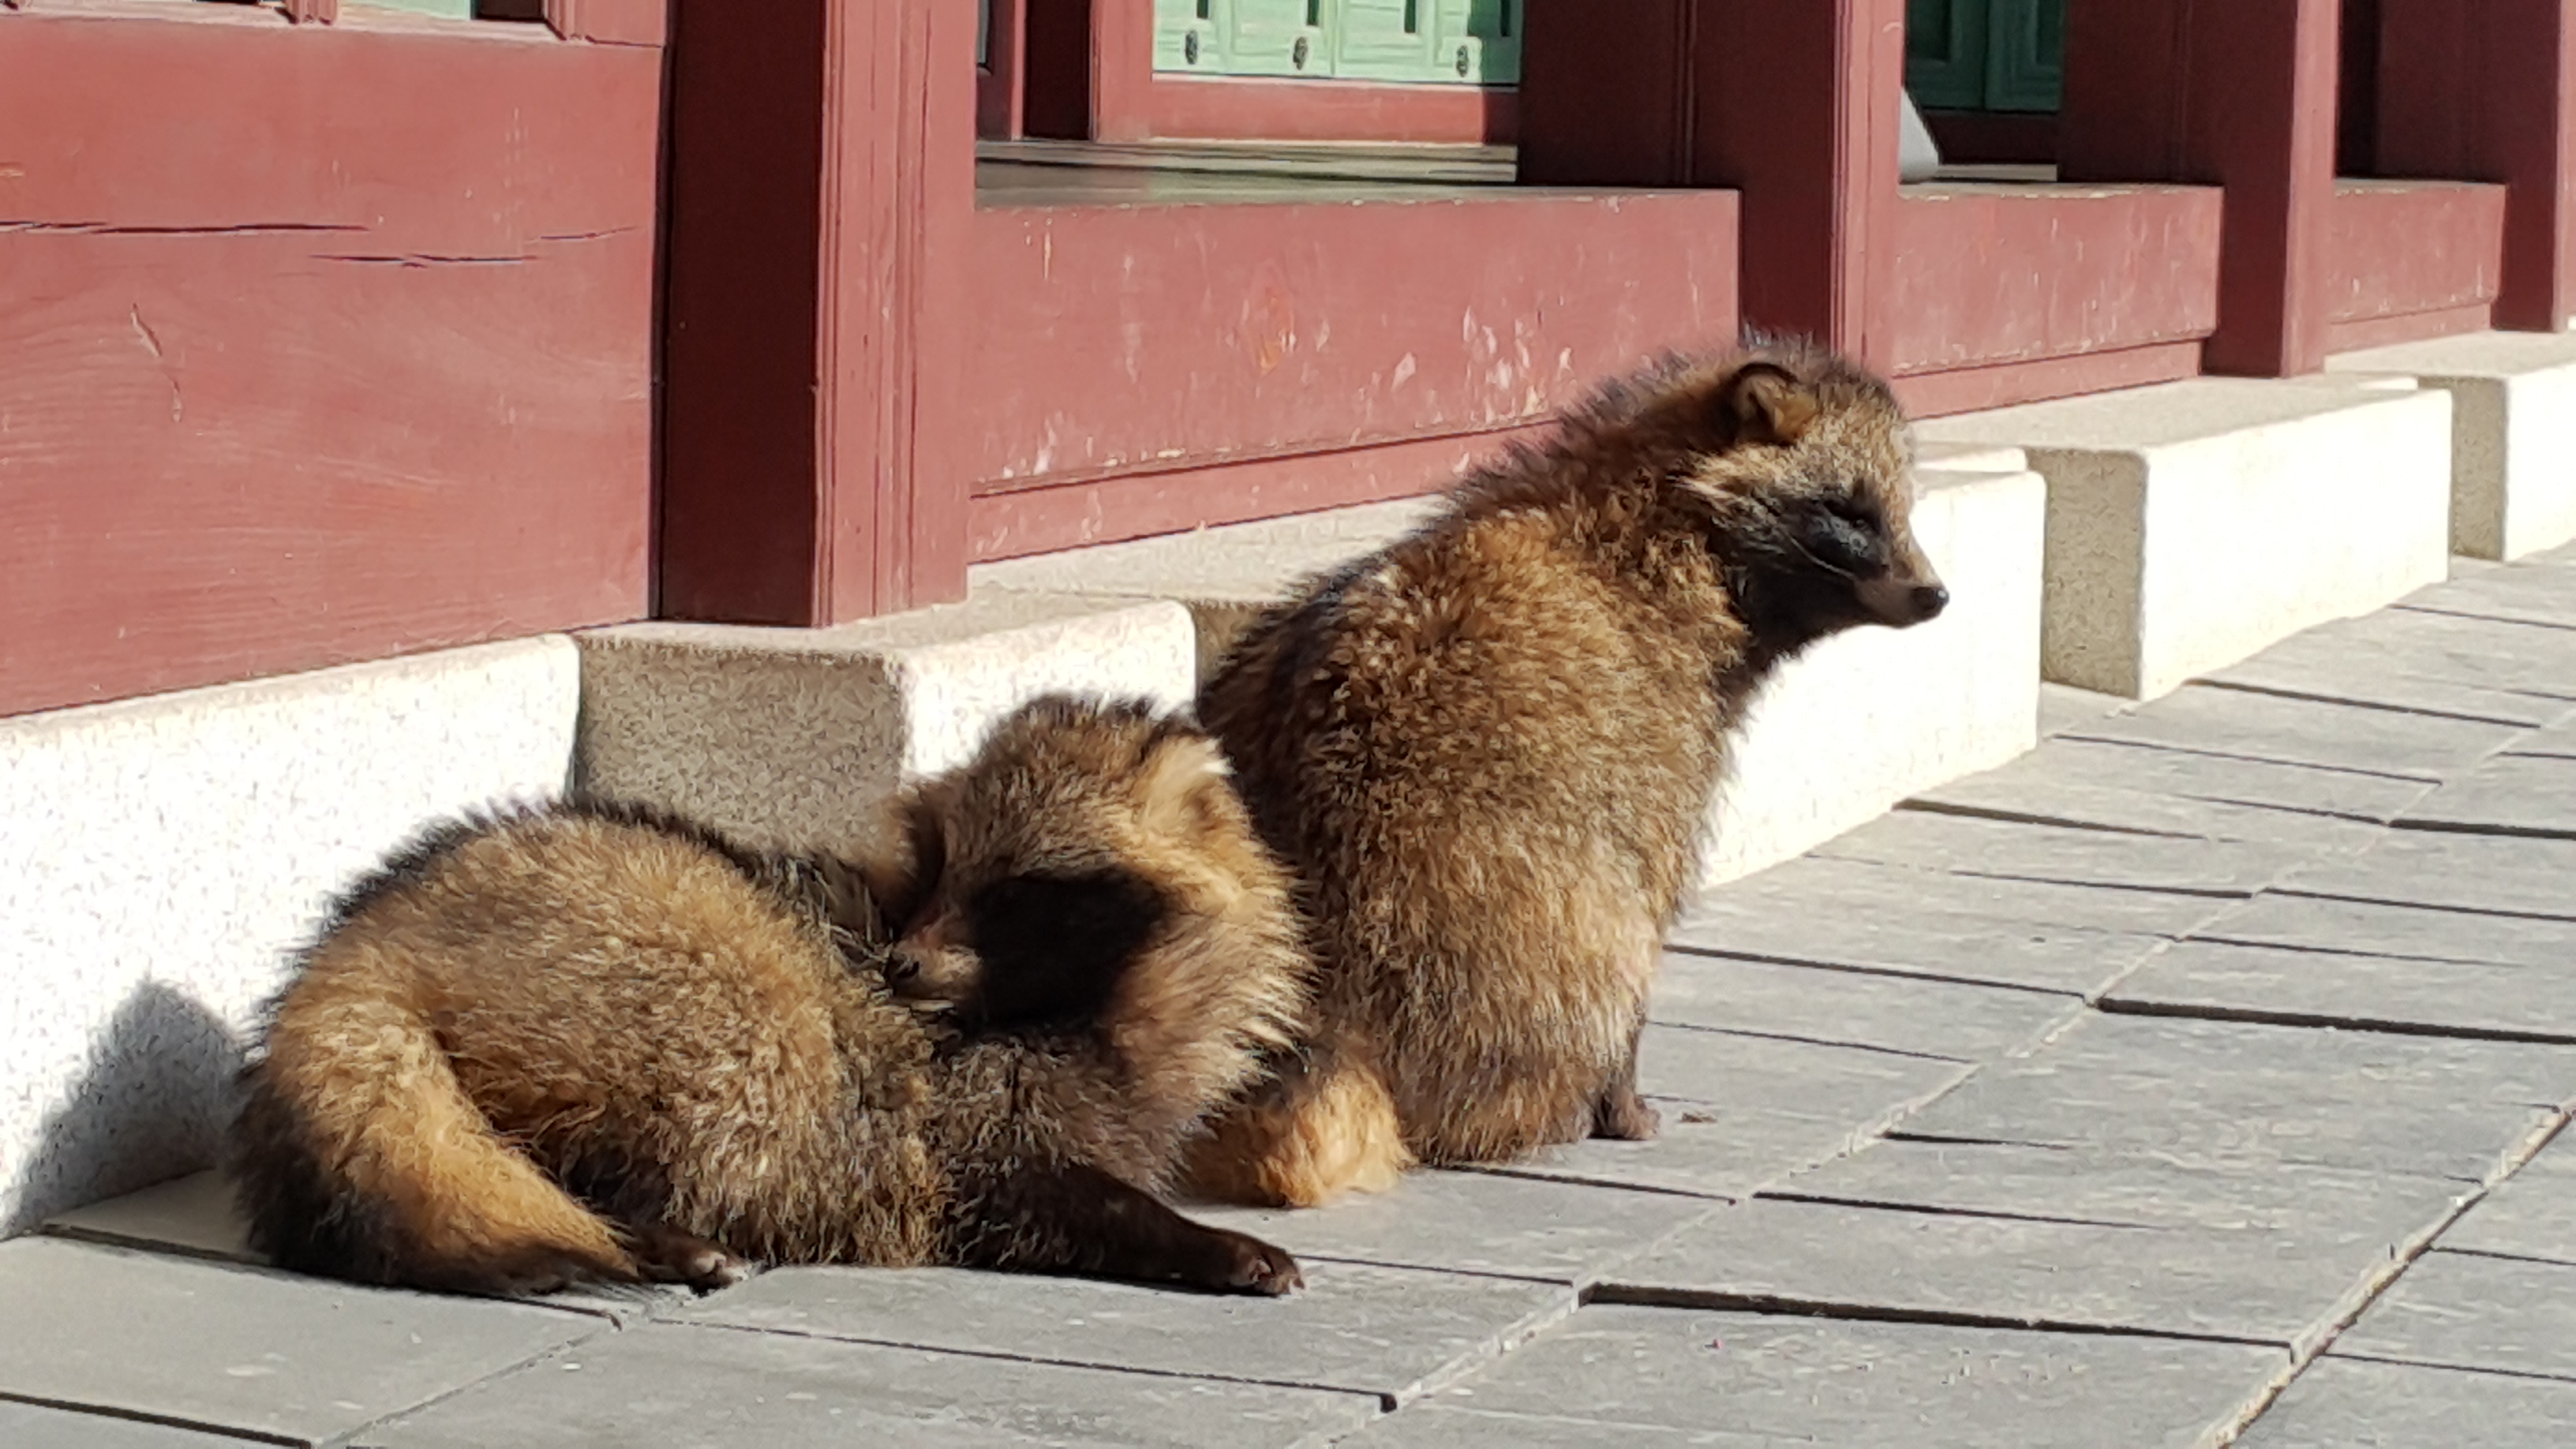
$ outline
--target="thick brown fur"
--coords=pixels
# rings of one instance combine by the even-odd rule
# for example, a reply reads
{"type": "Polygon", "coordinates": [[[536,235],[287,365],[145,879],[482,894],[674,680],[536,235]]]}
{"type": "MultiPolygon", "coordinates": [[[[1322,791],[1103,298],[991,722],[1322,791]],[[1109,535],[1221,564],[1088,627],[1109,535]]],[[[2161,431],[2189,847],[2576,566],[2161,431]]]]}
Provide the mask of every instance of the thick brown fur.
{"type": "Polygon", "coordinates": [[[1585,1136],[1650,1137],[1658,1124],[1635,1088],[1635,1046],[1661,941],[1689,883],[1729,732],[1772,669],[1821,637],[1869,621],[1903,626],[1936,616],[1947,599],[1910,533],[1910,448],[1899,408],[1884,382],[1820,348],[1761,339],[1724,358],[1669,360],[1601,391],[1538,446],[1516,450],[1464,484],[1443,516],[1265,613],[1237,643],[1203,690],[1201,715],[1224,742],[1260,829],[1307,886],[1323,983],[1302,1051],[1194,1154],[1194,1186],[1220,1198],[1301,1205],[1387,1184],[1410,1162],[1488,1163],[1585,1136]]]}
{"type": "MultiPolygon", "coordinates": [[[[947,1264],[1094,1274],[1278,1294],[1300,1281],[1289,1256],[1254,1239],[1189,1222],[1160,1201],[1188,1138],[1288,1040],[1310,978],[1284,873],[1255,837],[1208,736],[1142,707],[1053,697],[1005,719],[969,764],[899,797],[894,845],[859,863],[753,852],[679,819],[583,801],[463,822],[437,830],[350,894],[274,1007],[237,1129],[234,1172],[256,1245],[285,1267],[366,1281],[473,1292],[533,1292],[581,1280],[730,1282],[745,1263],[947,1264]],[[1119,950],[1081,956],[1062,1008],[960,1029],[890,998],[883,977],[889,959],[974,952],[978,935],[1058,941],[1106,923],[1119,950]],[[1013,882],[1114,880],[1110,897],[1071,912],[1061,892],[1014,893],[1013,882]]],[[[1008,969],[1043,978],[1048,960],[1023,948],[1008,969]]]]}

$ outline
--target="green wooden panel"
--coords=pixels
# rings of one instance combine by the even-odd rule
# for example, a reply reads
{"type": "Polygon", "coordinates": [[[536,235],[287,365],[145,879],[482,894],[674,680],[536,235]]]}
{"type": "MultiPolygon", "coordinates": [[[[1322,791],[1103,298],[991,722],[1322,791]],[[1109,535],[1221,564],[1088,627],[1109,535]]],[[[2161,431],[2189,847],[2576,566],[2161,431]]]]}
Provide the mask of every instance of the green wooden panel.
{"type": "Polygon", "coordinates": [[[1157,71],[1246,76],[1332,77],[1406,83],[1509,85],[1519,80],[1522,0],[1157,0],[1154,51],[1157,71]]]}
{"type": "Polygon", "coordinates": [[[1975,110],[1986,106],[1989,47],[1989,0],[1907,0],[1906,88],[1922,109],[1975,110]]]}
{"type": "Polygon", "coordinates": [[[1218,74],[1226,73],[1225,30],[1217,12],[1224,8],[1224,0],[1156,0],[1155,61],[1156,70],[1218,74]]]}
{"type": "Polygon", "coordinates": [[[1310,77],[1334,75],[1333,45],[1325,25],[1329,0],[1218,0],[1219,20],[1224,30],[1225,74],[1310,77]]]}
{"type": "Polygon", "coordinates": [[[1996,112],[2054,112],[2060,108],[2062,97],[2065,0],[1991,0],[1985,107],[1996,112]]]}
{"type": "Polygon", "coordinates": [[[1431,79],[1448,82],[1493,85],[1516,85],[1520,73],[1521,0],[1441,0],[1431,79]]]}
{"type": "Polygon", "coordinates": [[[1433,66],[1433,45],[1436,21],[1434,0],[1334,0],[1330,15],[1335,47],[1335,74],[1345,78],[1411,82],[1429,80],[1433,66]]]}

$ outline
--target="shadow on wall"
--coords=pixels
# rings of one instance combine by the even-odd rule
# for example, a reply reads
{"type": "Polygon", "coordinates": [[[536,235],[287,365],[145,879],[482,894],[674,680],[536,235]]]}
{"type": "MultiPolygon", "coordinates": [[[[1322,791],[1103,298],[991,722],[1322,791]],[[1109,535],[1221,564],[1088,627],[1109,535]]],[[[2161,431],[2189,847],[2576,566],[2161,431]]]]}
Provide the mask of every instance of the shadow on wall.
{"type": "Polygon", "coordinates": [[[196,1001],[166,984],[146,982],[129,995],[92,1047],[89,1063],[65,1100],[46,1116],[33,1156],[5,1199],[0,1238],[29,1231],[51,1215],[206,1168],[215,1163],[237,1102],[236,1077],[244,1059],[242,1048],[221,1020],[196,1001]]]}

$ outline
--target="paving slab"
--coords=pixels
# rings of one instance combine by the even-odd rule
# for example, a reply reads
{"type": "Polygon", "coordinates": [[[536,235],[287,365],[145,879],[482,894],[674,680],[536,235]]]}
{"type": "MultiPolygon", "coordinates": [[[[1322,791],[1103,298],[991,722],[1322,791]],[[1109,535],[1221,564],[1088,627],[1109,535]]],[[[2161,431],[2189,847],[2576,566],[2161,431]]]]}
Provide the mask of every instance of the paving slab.
{"type": "Polygon", "coordinates": [[[189,1253],[247,1263],[262,1261],[248,1244],[245,1222],[235,1207],[230,1186],[219,1172],[208,1170],[52,1216],[41,1225],[46,1232],[88,1240],[189,1253]]]}
{"type": "Polygon", "coordinates": [[[2140,744],[2237,757],[2434,781],[2474,764],[2516,740],[2527,726],[2192,685],[2129,713],[2112,716],[2067,733],[2065,739],[2140,744]]]}
{"type": "MultiPolygon", "coordinates": [[[[269,1260],[249,1247],[247,1226],[221,1173],[210,1170],[59,1214],[46,1220],[41,1230],[56,1237],[265,1266],[269,1260]]],[[[547,1307],[596,1315],[621,1324],[647,1319],[661,1308],[692,1300],[691,1291],[679,1285],[577,1287],[547,1295],[541,1301],[547,1307]]]]}
{"type": "Polygon", "coordinates": [[[2541,1260],[2576,1266],[2576,1137],[2562,1131],[2561,1135],[2479,1202],[2443,1235],[2443,1248],[2541,1260]]]}
{"type": "MultiPolygon", "coordinates": [[[[1792,906],[1735,888],[1692,904],[1667,937],[1675,955],[1702,955],[1717,959],[1755,959],[1849,971],[1871,981],[1892,976],[2082,995],[2116,979],[2166,942],[2162,935],[2049,925],[2006,916],[1908,903],[1903,887],[1916,883],[1899,876],[1868,892],[1846,892],[1838,905],[1818,890],[1813,901],[1792,906]]],[[[2177,929],[2206,915],[2206,899],[2185,898],[2189,906],[2167,918],[2177,929]]]]}
{"type": "Polygon", "coordinates": [[[2240,664],[2204,676],[2205,684],[2532,727],[2563,720],[2576,701],[2461,680],[2389,662],[2375,650],[2358,646],[2349,639],[2321,644],[2302,634],[2240,664]]]}
{"type": "Polygon", "coordinates": [[[2443,1449],[2560,1449],[2576,1440],[2576,1384],[2451,1369],[2328,1358],[2310,1365],[2236,1442],[2240,1449],[2443,1449]]]}
{"type": "Polygon", "coordinates": [[[1835,839],[1816,850],[1817,856],[1944,871],[1973,876],[2240,897],[2249,897],[2309,857],[2306,851],[2241,841],[2199,839],[1899,810],[1835,839]]]}
{"type": "Polygon", "coordinates": [[[1341,1443],[1348,1449],[1487,1449],[1493,1445],[1537,1446],[1541,1449],[1634,1449],[1638,1446],[1688,1446],[1692,1449],[1768,1449],[1783,1442],[1777,1437],[1756,1432],[1739,1433],[1719,1428],[1677,1428],[1618,1419],[1581,1418],[1562,1415],[1489,1412],[1442,1401],[1407,1406],[1341,1443]]]}
{"type": "MultiPolygon", "coordinates": [[[[2178,936],[2223,912],[2225,905],[2205,897],[2154,891],[1961,876],[1872,863],[1808,856],[1704,894],[1686,906],[1673,937],[1678,944],[1699,945],[1694,926],[1720,921],[1760,934],[1750,922],[1768,915],[1774,936],[1810,934],[1831,940],[1837,917],[1916,938],[1934,935],[1960,917],[2136,936],[2178,936]]],[[[1749,954],[1771,954],[1717,942],[1717,949],[1749,954]]],[[[1809,956],[1790,954],[1782,959],[1811,960],[1809,956]]]]}
{"type": "Polygon", "coordinates": [[[1640,1054],[1640,1087],[1662,1114],[1662,1132],[1649,1142],[1586,1141],[1496,1169],[1512,1174],[1655,1189],[1704,1197],[1735,1198],[1790,1173],[1853,1149],[1949,1089],[1973,1069],[1961,1063],[1871,1050],[1649,1025],[1640,1054]]]}
{"type": "Polygon", "coordinates": [[[0,1372],[0,1395],[71,1405],[108,1407],[175,1422],[263,1435],[291,1443],[321,1443],[609,1328],[599,1317],[521,1304],[362,1288],[230,1265],[33,1236],[0,1247],[0,1372]]]}
{"type": "Polygon", "coordinates": [[[1597,1435],[1561,1436],[1552,1427],[1589,1421],[1715,1434],[1710,1440],[1640,1437],[1642,1443],[1813,1443],[1847,1449],[2041,1449],[2084,1443],[2140,1449],[2201,1444],[2284,1364],[2278,1350],[2233,1345],[2003,1331],[1979,1328],[1595,1305],[1478,1378],[1389,1417],[1352,1443],[1374,1446],[1451,1443],[1459,1439],[1415,1438],[1407,1418],[1424,1413],[1424,1433],[1440,1433],[1426,1410],[1514,1416],[1496,1426],[1538,1430],[1531,1438],[1500,1431],[1480,1443],[1605,1443],[1597,1435]]]}
{"type": "Polygon", "coordinates": [[[2576,755],[2526,755],[2502,754],[2449,781],[2402,814],[2399,822],[2414,828],[2442,828],[2508,835],[2543,835],[2576,839],[2576,755]]]}
{"type": "Polygon", "coordinates": [[[668,1315],[674,1321],[1091,1367],[1217,1378],[1373,1395],[1390,1406],[1472,1370],[1573,1310],[1575,1296],[1561,1284],[1317,1260],[1303,1265],[1308,1287],[1283,1299],[1219,1297],[1098,1281],[945,1270],[791,1269],[774,1271],[668,1315]]]}
{"type": "Polygon", "coordinates": [[[2378,837],[2380,823],[2304,810],[2244,804],[2090,783],[2053,762],[2046,770],[2019,771],[2011,767],[1922,792],[1900,806],[1900,810],[2084,826],[2168,837],[2261,843],[2310,855],[2363,848],[2378,837]]]}
{"type": "Polygon", "coordinates": [[[2090,739],[2072,732],[2053,738],[2027,756],[1981,778],[2014,780],[2042,792],[2066,786],[2109,787],[2172,798],[2333,816],[2365,823],[2385,823],[2430,790],[2432,782],[2184,749],[2090,739]]]}
{"type": "Polygon", "coordinates": [[[2576,1265],[2436,1250],[2420,1257],[2336,1342],[2331,1352],[2338,1356],[2525,1374],[2576,1381],[2576,1265]]]}
{"type": "Polygon", "coordinates": [[[2181,1165],[2232,1168],[2289,1163],[2489,1181],[2576,1090],[2576,1048],[2135,1016],[2096,1015],[2061,1034],[2033,1056],[1994,1064],[1906,1121],[1908,1134],[2151,1155],[2181,1165]]]}
{"type": "Polygon", "coordinates": [[[1650,1005],[1650,1019],[1660,1023],[1852,1045],[1971,1062],[1995,1058],[2035,1041],[2083,1009],[2073,994],[1906,978],[1810,966],[1671,952],[1665,956],[1650,1005]]]}
{"type": "Polygon", "coordinates": [[[2194,939],[2404,957],[2554,968],[2576,962],[2576,922],[2542,918],[2470,914],[2420,907],[2269,892],[2221,916],[2193,933],[2194,939]]]}
{"type": "Polygon", "coordinates": [[[2576,961],[2567,971],[2185,940],[2154,957],[2105,996],[2105,1008],[2305,1025],[2333,1025],[2374,1030],[2428,1029],[2466,1035],[2495,1034],[2576,1044],[2576,961]]]}
{"type": "Polygon", "coordinates": [[[2402,607],[2576,630],[2576,569],[2546,565],[2525,565],[2476,571],[2421,590],[2399,602],[2402,607]]]}
{"type": "MultiPolygon", "coordinates": [[[[2576,841],[2431,832],[2395,831],[2365,852],[2325,859],[2299,871],[2279,887],[2286,893],[2434,907],[2460,912],[2489,912],[2576,921],[2576,841]]],[[[2483,926],[2464,920],[2461,930],[2472,935],[2483,926]]]]}
{"type": "Polygon", "coordinates": [[[243,1439],[184,1428],[37,1405],[0,1400],[0,1443],[15,1449],[217,1449],[244,1444],[243,1439]]]}
{"type": "Polygon", "coordinates": [[[2141,1156],[2080,1148],[2046,1148],[2013,1143],[1908,1140],[1882,1141],[1765,1189],[1761,1200],[1806,1201],[2145,1228],[2238,1231],[2353,1232],[2387,1245],[2404,1242],[2451,1214],[2476,1189],[2454,1179],[2281,1164],[2240,1167],[2193,1167],[2141,1156]]]}
{"type": "Polygon", "coordinates": [[[2355,659],[2373,659],[2392,672],[2555,700],[2576,701],[2576,631],[2537,629],[2477,617],[2392,608],[2379,613],[2320,627],[2275,646],[2275,656],[2312,661],[2318,669],[2341,669],[2355,659]]]}
{"type": "Polygon", "coordinates": [[[1186,1209],[1199,1220],[1253,1234],[1288,1249],[1302,1260],[1324,1259],[1508,1276],[1581,1286],[1671,1231],[1718,1208],[1708,1201],[1671,1194],[1485,1173],[1425,1170],[1410,1173],[1390,1192],[1351,1196],[1325,1210],[1274,1210],[1192,1205],[1186,1209]]]}
{"type": "Polygon", "coordinates": [[[1376,1416],[1377,1401],[1367,1396],[1025,1363],[795,1336],[655,1325],[593,1343],[474,1388],[355,1439],[365,1449],[553,1449],[653,1445],[787,1446],[882,1443],[936,1447],[1070,1445],[1176,1449],[1205,1445],[1318,1446],[1376,1416]]]}
{"type": "Polygon", "coordinates": [[[1618,1268],[1596,1291],[1596,1301],[1944,1320],[2052,1330],[2120,1331],[2265,1344],[2284,1351],[2314,1344],[2372,1276],[2388,1268],[2394,1238],[2368,1224],[2222,1231],[2128,1226],[1759,1198],[1684,1229],[1618,1268]]]}

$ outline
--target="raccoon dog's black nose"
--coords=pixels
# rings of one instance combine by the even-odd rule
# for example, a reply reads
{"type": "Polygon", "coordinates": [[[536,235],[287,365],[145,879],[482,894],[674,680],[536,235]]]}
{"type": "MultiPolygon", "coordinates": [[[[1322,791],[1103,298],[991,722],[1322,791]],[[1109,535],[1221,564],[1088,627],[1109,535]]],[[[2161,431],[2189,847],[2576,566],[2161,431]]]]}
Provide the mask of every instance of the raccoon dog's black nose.
{"type": "Polygon", "coordinates": [[[1945,586],[1936,583],[1918,586],[1911,591],[1911,603],[1918,618],[1926,622],[1936,618],[1945,610],[1951,596],[1945,586]]]}

